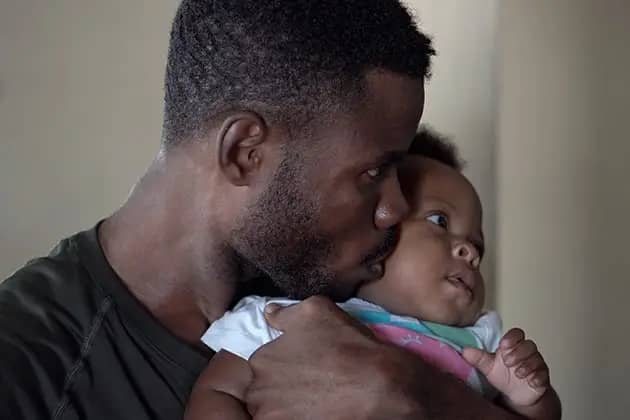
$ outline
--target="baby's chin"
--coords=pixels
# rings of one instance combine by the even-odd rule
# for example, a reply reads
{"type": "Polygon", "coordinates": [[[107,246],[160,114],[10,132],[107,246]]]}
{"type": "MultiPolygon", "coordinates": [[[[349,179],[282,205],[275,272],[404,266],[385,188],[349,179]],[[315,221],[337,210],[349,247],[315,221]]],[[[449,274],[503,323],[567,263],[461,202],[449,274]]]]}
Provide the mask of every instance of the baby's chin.
{"type": "Polygon", "coordinates": [[[476,310],[464,313],[460,315],[459,320],[455,325],[461,327],[466,327],[473,326],[481,316],[481,310],[479,309],[480,310],[476,310]]]}
{"type": "Polygon", "coordinates": [[[466,327],[473,326],[477,321],[481,315],[483,304],[476,299],[472,299],[464,304],[461,302],[453,302],[453,305],[448,308],[445,312],[445,316],[447,317],[449,322],[443,322],[441,323],[459,327],[466,327]]]}
{"type": "Polygon", "coordinates": [[[468,310],[463,310],[452,308],[448,308],[452,310],[443,310],[444,308],[438,312],[433,313],[429,310],[411,311],[400,311],[392,310],[392,308],[385,308],[397,315],[406,316],[424,321],[435,322],[433,323],[447,325],[454,327],[469,327],[475,325],[475,324],[481,315],[481,310],[473,310],[472,308],[468,308],[468,310]]]}
{"type": "Polygon", "coordinates": [[[455,324],[453,324],[454,326],[463,327],[468,327],[472,326],[476,323],[480,316],[480,312],[478,312],[471,315],[465,315],[461,317],[459,321],[455,324]]]}
{"type": "Polygon", "coordinates": [[[449,308],[452,310],[441,311],[438,313],[433,314],[424,312],[414,315],[415,318],[436,323],[457,327],[468,327],[474,325],[482,314],[480,309],[467,308],[464,310],[453,308],[449,308]]]}
{"type": "Polygon", "coordinates": [[[382,293],[373,293],[379,289],[373,289],[362,287],[357,291],[357,297],[364,299],[379,306],[396,315],[409,317],[424,321],[428,321],[441,324],[458,327],[465,327],[474,325],[481,315],[481,305],[475,301],[469,301],[464,304],[462,301],[456,302],[450,299],[446,299],[435,301],[425,304],[417,301],[415,302],[405,301],[395,305],[396,300],[392,299],[384,301],[378,298],[385,295],[382,293]]]}

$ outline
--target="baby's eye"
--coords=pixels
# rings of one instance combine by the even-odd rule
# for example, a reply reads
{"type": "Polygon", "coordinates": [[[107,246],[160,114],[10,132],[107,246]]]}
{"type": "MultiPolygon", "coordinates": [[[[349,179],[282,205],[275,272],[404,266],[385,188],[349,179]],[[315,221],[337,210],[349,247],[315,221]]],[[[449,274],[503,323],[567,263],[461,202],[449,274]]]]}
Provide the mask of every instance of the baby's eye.
{"type": "Polygon", "coordinates": [[[446,229],[448,228],[448,219],[444,214],[440,213],[434,213],[427,216],[426,220],[443,228],[446,229]]]}

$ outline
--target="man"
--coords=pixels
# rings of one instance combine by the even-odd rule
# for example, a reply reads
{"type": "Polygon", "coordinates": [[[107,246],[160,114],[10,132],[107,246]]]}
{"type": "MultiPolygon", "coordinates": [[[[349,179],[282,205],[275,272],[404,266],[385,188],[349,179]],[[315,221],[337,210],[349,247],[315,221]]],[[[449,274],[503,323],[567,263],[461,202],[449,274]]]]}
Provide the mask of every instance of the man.
{"type": "MultiPolygon", "coordinates": [[[[407,150],[421,115],[424,101],[423,84],[433,52],[429,40],[416,29],[407,11],[395,0],[318,1],[183,0],[174,21],[167,67],[163,140],[159,154],[121,209],[93,229],[63,240],[48,257],[30,262],[0,286],[0,343],[1,419],[181,419],[192,384],[211,356],[198,339],[211,321],[221,316],[238,294],[267,286],[261,278],[271,278],[274,287],[296,299],[321,294],[340,301],[352,296],[357,286],[382,275],[383,261],[394,244],[395,228],[408,210],[397,180],[396,164],[407,150]]],[[[433,418],[510,418],[454,381],[403,351],[377,341],[320,296],[269,315],[269,321],[286,334],[260,351],[251,361],[256,377],[247,397],[248,408],[255,419],[348,418],[424,419],[433,418]]]]}

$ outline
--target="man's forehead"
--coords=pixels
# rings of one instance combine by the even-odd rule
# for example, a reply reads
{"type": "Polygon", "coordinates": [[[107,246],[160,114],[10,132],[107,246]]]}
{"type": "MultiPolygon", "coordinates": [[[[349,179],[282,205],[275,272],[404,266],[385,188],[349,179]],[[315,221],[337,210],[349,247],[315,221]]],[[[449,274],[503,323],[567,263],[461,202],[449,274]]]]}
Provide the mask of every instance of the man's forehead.
{"type": "Polygon", "coordinates": [[[379,102],[367,99],[364,107],[356,112],[352,120],[353,126],[353,139],[359,147],[371,147],[385,152],[394,151],[407,151],[415,133],[421,116],[423,100],[416,95],[408,95],[404,98],[399,95],[394,95],[393,97],[381,98],[379,102]]]}
{"type": "Polygon", "coordinates": [[[378,72],[368,77],[368,91],[359,104],[349,112],[337,115],[332,122],[316,129],[319,146],[312,150],[317,154],[332,171],[336,172],[371,164],[382,164],[399,161],[406,153],[416,131],[422,111],[423,104],[422,81],[388,72],[378,72]]]}
{"type": "Polygon", "coordinates": [[[385,118],[375,119],[363,114],[355,114],[336,121],[335,124],[325,127],[323,131],[318,133],[318,145],[314,147],[313,151],[318,152],[323,156],[329,155],[341,157],[341,155],[350,155],[354,160],[371,159],[392,159],[399,160],[405,157],[415,131],[416,121],[405,125],[400,123],[400,118],[392,120],[385,118]]]}
{"type": "Polygon", "coordinates": [[[366,103],[374,108],[384,107],[385,114],[381,114],[382,117],[403,115],[410,114],[411,116],[419,118],[424,106],[424,84],[423,80],[414,78],[384,70],[373,70],[366,75],[367,96],[366,103]]]}

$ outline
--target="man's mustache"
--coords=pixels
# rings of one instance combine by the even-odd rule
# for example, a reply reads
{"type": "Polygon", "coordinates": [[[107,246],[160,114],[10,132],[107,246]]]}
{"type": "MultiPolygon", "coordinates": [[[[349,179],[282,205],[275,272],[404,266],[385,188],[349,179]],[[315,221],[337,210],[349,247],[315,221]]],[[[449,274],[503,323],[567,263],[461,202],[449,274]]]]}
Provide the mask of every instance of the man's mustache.
{"type": "Polygon", "coordinates": [[[397,228],[393,227],[387,230],[384,238],[381,244],[372,251],[365,257],[363,259],[362,264],[368,264],[385,256],[391,253],[397,243],[398,239],[398,234],[399,232],[397,228]]]}

